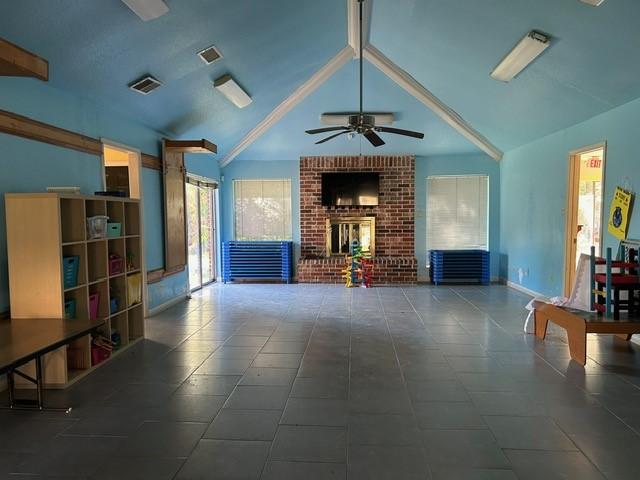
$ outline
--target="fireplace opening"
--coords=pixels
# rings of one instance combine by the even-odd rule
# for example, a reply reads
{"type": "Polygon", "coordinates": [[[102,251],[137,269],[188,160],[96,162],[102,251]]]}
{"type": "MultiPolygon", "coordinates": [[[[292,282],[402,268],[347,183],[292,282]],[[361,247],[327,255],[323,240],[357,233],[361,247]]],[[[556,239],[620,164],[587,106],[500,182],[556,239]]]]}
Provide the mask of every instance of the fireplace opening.
{"type": "Polygon", "coordinates": [[[348,255],[350,246],[354,240],[357,240],[362,247],[363,252],[367,255],[374,256],[375,250],[375,217],[343,217],[341,218],[328,218],[326,221],[326,248],[327,256],[341,256],[348,255]]]}

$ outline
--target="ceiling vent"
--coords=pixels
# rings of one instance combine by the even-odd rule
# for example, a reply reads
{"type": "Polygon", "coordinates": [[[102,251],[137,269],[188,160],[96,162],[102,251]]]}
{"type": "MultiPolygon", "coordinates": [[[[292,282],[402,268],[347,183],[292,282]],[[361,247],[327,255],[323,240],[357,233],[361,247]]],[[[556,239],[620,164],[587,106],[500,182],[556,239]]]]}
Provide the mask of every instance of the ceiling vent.
{"type": "Polygon", "coordinates": [[[199,52],[198,51],[198,55],[202,60],[202,61],[209,65],[222,58],[222,55],[218,49],[214,46],[211,46],[199,52]]]}
{"type": "Polygon", "coordinates": [[[129,88],[141,94],[146,95],[150,93],[154,90],[161,86],[161,83],[156,79],[151,76],[146,76],[142,78],[129,85],[129,88]]]}

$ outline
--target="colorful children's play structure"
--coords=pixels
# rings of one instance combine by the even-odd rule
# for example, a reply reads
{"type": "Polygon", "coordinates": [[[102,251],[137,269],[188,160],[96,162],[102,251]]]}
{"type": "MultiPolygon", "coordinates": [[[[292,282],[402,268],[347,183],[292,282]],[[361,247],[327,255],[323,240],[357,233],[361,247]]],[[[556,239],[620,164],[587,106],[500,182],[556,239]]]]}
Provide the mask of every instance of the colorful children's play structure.
{"type": "Polygon", "coordinates": [[[357,240],[354,240],[350,246],[350,254],[346,257],[347,261],[345,268],[342,272],[345,279],[345,286],[349,288],[358,286],[368,288],[372,287],[373,271],[373,261],[363,253],[362,247],[357,240]]]}

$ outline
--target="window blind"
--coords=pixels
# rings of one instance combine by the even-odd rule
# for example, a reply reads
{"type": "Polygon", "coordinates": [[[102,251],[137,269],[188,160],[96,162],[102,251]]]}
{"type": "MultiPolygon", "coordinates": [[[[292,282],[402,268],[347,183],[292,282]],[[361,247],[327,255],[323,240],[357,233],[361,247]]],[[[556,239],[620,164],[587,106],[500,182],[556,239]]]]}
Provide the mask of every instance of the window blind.
{"type": "Polygon", "coordinates": [[[290,179],[284,179],[270,180],[234,180],[235,230],[235,240],[292,240],[291,187],[290,179]]]}
{"type": "Polygon", "coordinates": [[[427,250],[488,249],[488,176],[470,175],[468,176],[432,176],[427,178],[427,250]]]}

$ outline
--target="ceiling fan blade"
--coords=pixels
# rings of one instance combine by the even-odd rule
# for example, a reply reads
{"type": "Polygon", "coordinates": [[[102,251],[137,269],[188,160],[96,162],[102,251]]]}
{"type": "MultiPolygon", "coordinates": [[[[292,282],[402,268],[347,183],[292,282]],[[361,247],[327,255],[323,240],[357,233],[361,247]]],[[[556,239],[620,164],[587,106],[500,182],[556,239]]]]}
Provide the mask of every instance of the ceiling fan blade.
{"type": "Polygon", "coordinates": [[[389,127],[385,127],[379,126],[381,127],[375,127],[375,130],[379,132],[397,134],[411,137],[420,139],[424,139],[424,133],[417,132],[408,130],[400,129],[389,127]]]}
{"type": "Polygon", "coordinates": [[[339,136],[344,134],[349,133],[350,130],[347,130],[343,131],[325,138],[319,141],[315,142],[315,144],[321,144],[333,139],[339,136]]]}
{"type": "Polygon", "coordinates": [[[378,147],[383,145],[386,143],[372,130],[368,130],[363,133],[363,134],[367,139],[374,147],[378,147]]]}
{"type": "Polygon", "coordinates": [[[315,129],[308,130],[304,131],[308,134],[315,134],[328,132],[335,131],[346,131],[350,129],[350,127],[344,126],[336,126],[334,127],[327,127],[315,129]]]}

